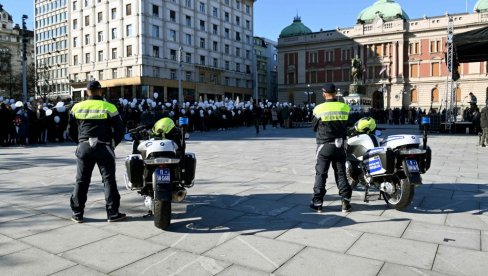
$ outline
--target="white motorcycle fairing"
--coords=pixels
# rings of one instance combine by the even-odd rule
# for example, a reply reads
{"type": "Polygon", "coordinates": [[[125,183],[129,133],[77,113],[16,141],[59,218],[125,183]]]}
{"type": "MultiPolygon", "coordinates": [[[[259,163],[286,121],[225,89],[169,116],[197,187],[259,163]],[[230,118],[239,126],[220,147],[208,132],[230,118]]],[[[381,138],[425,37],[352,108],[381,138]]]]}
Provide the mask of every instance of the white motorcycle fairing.
{"type": "Polygon", "coordinates": [[[178,149],[178,146],[174,141],[165,139],[159,140],[154,139],[150,139],[150,140],[143,141],[138,145],[137,150],[141,152],[143,156],[147,157],[146,158],[155,152],[170,152],[176,154],[176,150],[178,149]]]}
{"type": "Polygon", "coordinates": [[[387,147],[393,149],[397,148],[401,146],[410,145],[420,145],[420,140],[419,136],[410,134],[402,134],[400,135],[393,135],[389,136],[382,141],[381,144],[382,146],[387,147]]]}

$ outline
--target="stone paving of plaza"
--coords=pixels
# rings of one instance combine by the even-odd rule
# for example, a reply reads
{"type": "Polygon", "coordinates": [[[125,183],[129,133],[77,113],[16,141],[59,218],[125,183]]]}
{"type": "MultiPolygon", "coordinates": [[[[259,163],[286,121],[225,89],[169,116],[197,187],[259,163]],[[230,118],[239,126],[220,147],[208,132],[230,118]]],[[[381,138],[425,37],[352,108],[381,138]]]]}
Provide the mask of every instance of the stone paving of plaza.
{"type": "MultiPolygon", "coordinates": [[[[184,203],[174,204],[172,226],[166,232],[155,228],[151,218],[142,218],[146,210],[139,194],[125,190],[122,176],[124,159],[131,149],[127,141],[117,148],[117,179],[122,198],[121,210],[131,216],[126,222],[106,223],[103,188],[99,172],[95,169],[85,214],[85,224],[75,224],[70,219],[69,199],[75,174],[74,144],[66,144],[19,148],[0,148],[0,275],[314,275],[488,275],[488,149],[476,147],[478,136],[433,134],[428,139],[433,151],[433,166],[423,177],[424,185],[417,189],[412,206],[401,212],[387,208],[383,200],[373,197],[369,204],[362,202],[362,192],[354,192],[353,212],[346,214],[340,213],[340,202],[333,179],[329,179],[324,214],[313,213],[308,209],[314,178],[314,159],[315,143],[311,129],[268,129],[256,137],[253,128],[240,128],[223,132],[193,133],[187,149],[196,153],[198,159],[196,181],[184,203]]],[[[384,133],[420,133],[415,128],[396,126],[384,133]]]]}

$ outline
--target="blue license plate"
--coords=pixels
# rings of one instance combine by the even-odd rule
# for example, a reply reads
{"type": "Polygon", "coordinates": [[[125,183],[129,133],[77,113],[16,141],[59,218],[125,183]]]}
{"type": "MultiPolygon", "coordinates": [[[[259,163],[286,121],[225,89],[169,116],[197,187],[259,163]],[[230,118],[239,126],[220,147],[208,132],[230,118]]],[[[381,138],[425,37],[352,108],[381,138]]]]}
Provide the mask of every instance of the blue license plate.
{"type": "Polygon", "coordinates": [[[407,168],[409,172],[419,172],[419,168],[418,164],[416,160],[406,160],[407,168]]]}
{"type": "Polygon", "coordinates": [[[170,169],[168,168],[158,168],[155,170],[156,176],[156,183],[170,183],[171,181],[171,176],[170,169]]]}

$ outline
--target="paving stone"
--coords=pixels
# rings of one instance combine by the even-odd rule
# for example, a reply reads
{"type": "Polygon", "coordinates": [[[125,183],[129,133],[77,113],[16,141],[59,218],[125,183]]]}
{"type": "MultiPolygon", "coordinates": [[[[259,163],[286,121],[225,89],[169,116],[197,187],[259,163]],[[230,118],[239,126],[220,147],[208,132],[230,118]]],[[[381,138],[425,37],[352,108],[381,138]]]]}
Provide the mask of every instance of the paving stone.
{"type": "Polygon", "coordinates": [[[58,218],[54,216],[46,215],[36,215],[34,216],[26,217],[11,221],[6,222],[1,224],[0,231],[1,234],[11,237],[16,239],[28,236],[47,231],[72,224],[72,222],[67,220],[58,218]]]}
{"type": "Polygon", "coordinates": [[[308,205],[306,206],[297,206],[285,212],[277,217],[286,220],[301,222],[307,222],[317,224],[324,226],[331,226],[335,224],[340,220],[347,215],[338,210],[327,209],[327,207],[324,208],[322,213],[318,213],[310,209],[308,205]]]}
{"type": "Polygon", "coordinates": [[[469,228],[483,230],[488,230],[488,216],[484,215],[480,215],[478,210],[473,210],[472,212],[464,213],[452,213],[448,214],[446,221],[446,225],[450,226],[459,227],[469,228]]]}
{"type": "Polygon", "coordinates": [[[75,275],[92,276],[102,276],[107,274],[89,268],[82,265],[78,265],[71,267],[58,272],[50,275],[55,276],[71,276],[75,275]]]}
{"type": "Polygon", "coordinates": [[[210,257],[241,265],[268,272],[272,272],[278,268],[303,248],[303,246],[256,236],[237,236],[237,237],[205,253],[204,255],[210,257]]]}
{"type": "Polygon", "coordinates": [[[431,269],[438,245],[415,241],[366,233],[347,251],[347,254],[369,258],[377,259],[377,260],[427,269],[431,269]]]}
{"type": "Polygon", "coordinates": [[[222,271],[231,264],[222,261],[174,249],[167,249],[155,254],[134,263],[128,265],[116,271],[111,273],[111,275],[214,275],[222,271]]]}
{"type": "Polygon", "coordinates": [[[433,271],[438,271],[442,273],[451,273],[457,275],[470,275],[474,276],[481,275],[479,276],[485,275],[488,270],[488,253],[466,249],[451,247],[441,245],[438,250],[433,267],[433,271]]]}
{"type": "MultiPolygon", "coordinates": [[[[385,263],[382,268],[378,275],[379,276],[388,276],[392,275],[399,276],[416,276],[414,275],[421,276],[442,276],[449,275],[445,273],[442,273],[430,270],[422,269],[414,267],[409,266],[397,265],[398,264],[385,263]]],[[[455,275],[457,274],[448,274],[450,275],[455,275]]]]}
{"type": "Polygon", "coordinates": [[[0,235],[0,256],[6,255],[23,250],[28,248],[30,247],[26,244],[13,239],[3,235],[0,235]]]}
{"type": "Polygon", "coordinates": [[[345,253],[351,246],[363,233],[349,229],[346,229],[342,227],[324,227],[317,224],[303,223],[289,230],[282,235],[278,237],[278,240],[286,241],[312,247],[320,248],[341,253],[345,253]]]}
{"type": "Polygon", "coordinates": [[[356,275],[360,276],[377,275],[383,263],[379,261],[332,252],[325,250],[307,247],[307,248],[300,252],[284,265],[273,273],[277,275],[288,275],[292,276],[299,275],[338,275],[351,276],[356,275]]]}
{"type": "Polygon", "coordinates": [[[439,244],[449,246],[465,248],[469,249],[480,250],[480,231],[466,228],[457,228],[446,226],[425,223],[417,222],[411,222],[402,238],[439,244]]]}
{"type": "Polygon", "coordinates": [[[488,252],[488,231],[481,231],[481,245],[482,251],[488,252]]]}
{"type": "Polygon", "coordinates": [[[221,276],[234,276],[238,275],[255,276],[269,276],[270,274],[266,272],[253,269],[250,268],[237,265],[233,265],[216,275],[221,276]]]}
{"type": "Polygon", "coordinates": [[[19,240],[51,253],[56,254],[63,252],[112,236],[116,235],[116,233],[101,230],[97,228],[79,224],[75,224],[55,229],[26,237],[19,240]]]}
{"type": "Polygon", "coordinates": [[[164,249],[164,246],[120,235],[117,235],[71,250],[58,255],[101,272],[108,273],[144,258],[149,256],[164,249]]]}
{"type": "Polygon", "coordinates": [[[247,214],[255,214],[267,216],[276,216],[291,209],[291,208],[295,206],[294,204],[290,204],[282,202],[278,202],[266,200],[256,199],[251,199],[244,202],[238,204],[232,207],[232,209],[240,211],[247,214]]]}
{"type": "Polygon", "coordinates": [[[370,215],[364,215],[353,212],[342,220],[337,223],[334,227],[340,227],[347,230],[353,230],[383,235],[396,237],[400,237],[403,233],[407,227],[410,221],[407,219],[390,218],[370,215]]]}
{"type": "Polygon", "coordinates": [[[256,215],[245,215],[223,224],[219,229],[224,231],[237,232],[242,235],[242,234],[249,235],[254,235],[271,238],[275,238],[294,226],[300,222],[287,220],[275,217],[256,215]]]}
{"type": "Polygon", "coordinates": [[[25,250],[24,250],[0,257],[0,270],[3,275],[48,275],[76,265],[75,263],[35,248],[30,248],[25,250]]]}
{"type": "Polygon", "coordinates": [[[7,205],[2,206],[0,209],[0,223],[27,217],[32,216],[39,213],[31,209],[22,208],[14,205],[11,205],[7,203],[4,203],[7,205]]]}

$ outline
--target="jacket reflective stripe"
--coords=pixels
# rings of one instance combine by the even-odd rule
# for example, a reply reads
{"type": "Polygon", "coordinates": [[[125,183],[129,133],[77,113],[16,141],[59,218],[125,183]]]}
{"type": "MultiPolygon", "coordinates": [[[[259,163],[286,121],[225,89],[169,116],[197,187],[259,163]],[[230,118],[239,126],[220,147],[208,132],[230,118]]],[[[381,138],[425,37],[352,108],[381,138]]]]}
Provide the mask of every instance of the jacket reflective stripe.
{"type": "Polygon", "coordinates": [[[71,111],[75,118],[82,120],[96,120],[107,119],[110,115],[110,117],[114,117],[119,114],[117,108],[113,105],[107,102],[102,101],[98,100],[86,100],[86,101],[76,104],[71,111]]]}
{"type": "Polygon", "coordinates": [[[326,102],[319,105],[314,109],[314,116],[319,119],[323,122],[338,121],[347,121],[350,109],[349,106],[341,102],[326,102]]]}

